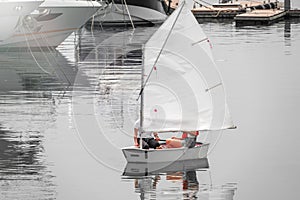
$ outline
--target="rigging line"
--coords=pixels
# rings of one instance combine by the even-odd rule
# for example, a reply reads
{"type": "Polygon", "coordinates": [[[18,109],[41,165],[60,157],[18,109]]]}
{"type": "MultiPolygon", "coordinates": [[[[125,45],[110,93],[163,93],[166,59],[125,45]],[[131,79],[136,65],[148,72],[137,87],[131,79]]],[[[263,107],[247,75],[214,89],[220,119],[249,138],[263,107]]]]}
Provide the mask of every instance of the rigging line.
{"type": "Polygon", "coordinates": [[[155,67],[155,66],[157,63],[164,48],[165,47],[170,36],[174,27],[175,27],[177,21],[182,11],[183,7],[185,3],[185,1],[183,1],[182,6],[180,9],[178,14],[175,19],[169,32],[164,43],[163,44],[161,49],[154,63],[146,80],[145,79],[145,83],[143,84],[138,97],[137,99],[138,101],[140,97],[143,92],[144,88],[146,85],[155,67]]]}
{"type": "MultiPolygon", "coordinates": [[[[61,65],[57,62],[55,52],[55,48],[52,48],[50,45],[50,43],[46,36],[42,34],[41,37],[44,41],[46,43],[46,47],[49,53],[50,53],[49,55],[53,57],[54,64],[56,65],[63,75],[67,82],[67,87],[63,87],[63,91],[62,91],[58,94],[58,98],[60,97],[60,93],[62,93],[62,98],[63,98],[66,92],[72,84],[70,80],[68,78],[65,73],[62,69],[61,65]]],[[[58,79],[61,85],[63,86],[63,81],[62,79],[55,70],[48,57],[43,50],[44,49],[40,47],[41,50],[44,56],[48,63],[49,67],[52,67],[53,69],[53,75],[55,75],[58,79]]],[[[37,38],[33,35],[33,36],[38,44],[38,42],[37,38]]],[[[60,103],[61,102],[59,98],[59,105],[60,103]]]]}
{"type": "MultiPolygon", "coordinates": [[[[92,19],[91,27],[91,31],[93,31],[94,24],[94,20],[95,14],[93,14],[92,19]]],[[[95,7],[95,6],[91,0],[86,1],[89,3],[87,4],[91,4],[94,9],[95,7]]],[[[102,4],[101,3],[101,5],[102,5],[102,4]]]]}
{"type": "MultiPolygon", "coordinates": [[[[50,62],[47,58],[44,51],[43,50],[39,44],[39,43],[36,37],[32,32],[30,29],[30,26],[29,28],[28,24],[25,23],[24,25],[26,26],[27,31],[29,31],[33,39],[36,43],[37,44],[40,51],[44,56],[46,58],[47,62],[49,65],[50,67],[50,62]]],[[[52,76],[55,72],[54,69],[51,73],[52,76]]],[[[27,43],[27,45],[30,49],[30,46],[28,42],[27,43]]],[[[27,41],[27,38],[26,34],[25,33],[25,37],[27,41]]],[[[48,49],[49,51],[49,48],[48,49]]]]}
{"type": "MultiPolygon", "coordinates": [[[[61,72],[65,78],[67,80],[68,84],[67,88],[73,84],[71,82],[65,73],[62,69],[62,67],[58,62],[56,59],[55,50],[55,48],[50,48],[50,44],[49,41],[45,35],[44,37],[43,37],[48,46],[47,45],[48,50],[50,53],[50,54],[53,58],[54,63],[56,64],[58,68],[61,72]]],[[[63,85],[63,82],[55,70],[54,68],[53,70],[57,78],[59,78],[63,85]]],[[[52,66],[47,56],[44,54],[47,60],[49,65],[50,65],[50,67],[52,66]]]]}
{"type": "Polygon", "coordinates": [[[128,14],[128,16],[129,18],[133,29],[135,29],[131,16],[131,14],[130,14],[126,0],[124,0],[126,10],[128,14]]]}
{"type": "MultiPolygon", "coordinates": [[[[202,4],[196,0],[194,0],[195,3],[208,9],[213,10],[211,7],[207,6],[202,4]]],[[[206,4],[209,4],[211,6],[213,5],[208,3],[206,4]]]]}
{"type": "Polygon", "coordinates": [[[202,39],[202,40],[192,43],[192,46],[197,45],[195,44],[201,43],[208,40],[207,36],[206,38],[202,39]]]}
{"type": "MultiPolygon", "coordinates": [[[[33,54],[27,38],[27,34],[23,34],[25,35],[25,39],[27,44],[27,46],[30,52],[38,67],[43,71],[49,75],[55,75],[60,79],[58,75],[55,71],[54,69],[52,72],[52,73],[47,72],[49,71],[44,70],[42,66],[40,66],[40,65],[33,54]]],[[[42,52],[44,56],[45,57],[47,62],[48,62],[49,66],[51,66],[51,64],[48,58],[45,54],[45,53],[41,47],[39,46],[40,52],[42,52]]],[[[39,45],[37,38],[36,38],[34,34],[31,34],[36,43],[39,45]]],[[[27,26],[27,28],[30,32],[30,28],[29,30],[27,26]]],[[[25,31],[22,32],[25,33],[25,31]]],[[[46,42],[48,43],[47,40],[46,42]]],[[[23,28],[22,26],[21,28],[23,28]]],[[[51,51],[50,52],[51,54],[51,51]]]]}
{"type": "Polygon", "coordinates": [[[92,35],[93,35],[94,27],[95,15],[92,16],[92,21],[91,25],[90,29],[91,28],[92,35]]]}
{"type": "Polygon", "coordinates": [[[130,13],[128,7],[126,0],[122,0],[121,3],[122,1],[122,9],[119,8],[114,1],[115,0],[112,0],[112,2],[117,11],[121,12],[123,16],[123,20],[125,24],[125,17],[124,8],[124,4],[125,2],[125,7],[129,18],[133,29],[135,29],[135,27],[130,13]]]}
{"type": "Polygon", "coordinates": [[[124,13],[123,2],[122,0],[121,4],[122,2],[122,9],[118,7],[114,1],[115,0],[112,0],[112,3],[110,12],[114,11],[112,10],[112,6],[113,6],[117,9],[115,10],[118,11],[122,13],[124,13]]]}
{"type": "MultiPolygon", "coordinates": [[[[127,24],[125,20],[125,11],[123,10],[127,9],[126,10],[128,14],[128,16],[130,20],[131,24],[133,28],[134,29],[135,29],[132,21],[131,16],[129,12],[127,4],[125,0],[123,0],[121,1],[122,5],[122,11],[121,9],[123,17],[123,21],[125,25],[125,28],[127,24]],[[124,4],[125,2],[125,5],[124,4]],[[125,9],[124,8],[125,6],[125,9]]],[[[114,3],[116,9],[120,11],[120,10],[117,6],[113,0],[113,4],[114,3]]]]}
{"type": "MultiPolygon", "coordinates": [[[[53,73],[51,73],[46,70],[41,66],[40,65],[34,55],[29,44],[27,36],[25,34],[25,38],[27,46],[32,57],[39,68],[44,72],[49,75],[53,75],[53,73]]],[[[22,32],[24,33],[26,32],[23,32],[23,28],[21,27],[22,32]]]]}
{"type": "MultiPolygon", "coordinates": [[[[122,1],[121,0],[122,5],[122,9],[121,12],[122,10],[123,21],[126,28],[125,17],[124,6],[124,2],[122,1]]],[[[117,6],[114,1],[115,0],[112,0],[113,3],[116,8],[117,8],[117,6]]]]}
{"type": "Polygon", "coordinates": [[[200,4],[200,2],[205,3],[205,4],[210,5],[210,6],[214,4],[212,4],[203,0],[193,0],[196,3],[200,4]],[[201,1],[199,2],[199,1],[201,1]]]}
{"type": "MultiPolygon", "coordinates": [[[[68,78],[62,69],[61,65],[57,62],[55,52],[55,48],[51,47],[51,44],[46,36],[47,35],[41,34],[41,38],[43,39],[46,44],[46,46],[45,46],[48,51],[53,58],[53,60],[60,70],[67,81],[68,82],[68,86],[67,88],[71,85],[72,85],[71,81],[68,78]]],[[[33,33],[32,36],[36,42],[39,46],[40,51],[42,52],[49,66],[49,67],[53,67],[51,63],[48,57],[43,50],[43,49],[40,45],[37,38],[33,33]]],[[[54,68],[52,73],[56,75],[56,77],[60,79],[61,83],[63,83],[63,82],[57,73],[54,68]]]]}
{"type": "MultiPolygon", "coordinates": [[[[68,84],[67,88],[69,88],[70,85],[72,85],[71,82],[66,75],[62,70],[60,65],[55,58],[56,56],[54,54],[54,48],[51,48],[50,43],[46,36],[45,37],[42,33],[41,35],[41,38],[44,39],[44,40],[47,45],[46,44],[46,48],[52,57],[54,57],[54,61],[65,78],[67,80],[68,84]]],[[[40,50],[44,56],[50,68],[52,65],[50,61],[40,45],[37,38],[30,30],[30,29],[26,23],[27,28],[30,32],[33,38],[38,46],[40,50]]],[[[50,75],[54,75],[55,74],[60,80],[62,85],[63,82],[55,70],[54,68],[52,72],[50,75]]],[[[29,43],[28,46],[30,49],[29,43]]]]}
{"type": "MultiPolygon", "coordinates": [[[[37,65],[41,70],[47,74],[52,76],[54,74],[52,73],[54,72],[50,73],[44,69],[40,65],[36,59],[32,51],[28,41],[27,34],[24,34],[25,36],[24,35],[26,42],[27,46],[32,57],[37,65]]],[[[25,33],[23,26],[21,26],[20,29],[23,33],[25,33]]]]}
{"type": "Polygon", "coordinates": [[[110,2],[105,1],[105,5],[100,4],[102,5],[100,9],[98,9],[96,13],[93,15],[93,19],[95,15],[98,18],[100,19],[96,22],[96,26],[97,24],[101,30],[103,30],[102,23],[103,23],[102,18],[103,20],[106,16],[108,11],[109,12],[112,12],[112,4],[108,3],[110,2]]]}
{"type": "MultiPolygon", "coordinates": [[[[37,45],[38,45],[40,50],[43,54],[47,61],[50,67],[51,65],[51,64],[48,58],[45,54],[45,50],[44,52],[43,47],[41,47],[39,42],[38,41],[37,37],[33,34],[32,35],[32,36],[34,39],[37,45]]],[[[50,52],[51,54],[52,49],[52,47],[51,49],[48,41],[47,38],[42,35],[44,34],[41,34],[41,36],[45,41],[47,43],[46,47],[49,53],[50,52]]],[[[56,73],[54,69],[53,72],[54,73],[56,73]]]]}

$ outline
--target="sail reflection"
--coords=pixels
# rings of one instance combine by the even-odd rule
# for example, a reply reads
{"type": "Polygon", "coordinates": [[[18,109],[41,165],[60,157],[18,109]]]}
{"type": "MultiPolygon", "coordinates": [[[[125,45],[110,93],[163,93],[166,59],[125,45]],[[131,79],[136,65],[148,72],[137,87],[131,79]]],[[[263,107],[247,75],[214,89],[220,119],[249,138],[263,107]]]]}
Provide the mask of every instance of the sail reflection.
{"type": "Polygon", "coordinates": [[[207,158],[202,159],[198,159],[186,161],[185,162],[179,161],[174,162],[168,165],[165,163],[127,163],[127,164],[122,175],[122,181],[129,181],[133,182],[134,190],[142,200],[147,199],[191,199],[212,200],[216,199],[221,200],[232,200],[237,189],[236,184],[227,184],[218,187],[211,185],[210,181],[207,182],[206,176],[210,177],[209,164],[207,158]]]}

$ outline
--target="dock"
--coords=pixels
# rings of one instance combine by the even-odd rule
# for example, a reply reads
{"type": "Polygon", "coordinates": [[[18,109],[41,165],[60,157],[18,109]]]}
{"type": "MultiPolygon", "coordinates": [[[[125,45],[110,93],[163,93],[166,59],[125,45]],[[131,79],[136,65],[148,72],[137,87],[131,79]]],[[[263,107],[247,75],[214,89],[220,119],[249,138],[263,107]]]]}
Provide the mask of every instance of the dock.
{"type": "MultiPolygon", "coordinates": [[[[236,26],[251,25],[269,25],[285,18],[300,18],[300,10],[292,10],[290,0],[281,0],[283,1],[275,0],[219,0],[219,3],[211,4],[204,0],[194,0],[194,5],[192,10],[191,10],[195,17],[199,22],[208,21],[235,20],[236,26]]],[[[172,9],[174,10],[178,6],[179,0],[164,0],[170,3],[172,9]]]]}
{"type": "MultiPolygon", "coordinates": [[[[251,25],[269,25],[273,23],[277,22],[285,18],[300,18],[300,10],[296,9],[295,10],[291,9],[291,5],[290,0],[284,0],[284,3],[277,0],[252,1],[232,0],[222,0],[221,3],[206,5],[202,3],[194,4],[192,11],[194,15],[198,21],[205,21],[209,19],[218,19],[216,20],[225,19],[223,20],[230,19],[235,20],[236,26],[251,25]]],[[[197,0],[203,2],[205,1],[197,0]]]]}
{"type": "Polygon", "coordinates": [[[300,10],[290,10],[287,12],[287,16],[293,18],[299,18],[300,16],[300,10]]]}
{"type": "Polygon", "coordinates": [[[202,7],[192,9],[192,12],[197,19],[202,18],[233,18],[237,15],[243,13],[243,9],[242,5],[238,4],[234,4],[233,3],[229,4],[221,4],[210,6],[200,6],[202,7]]]}
{"type": "Polygon", "coordinates": [[[199,4],[192,9],[192,11],[194,15],[198,20],[204,18],[221,18],[234,19],[237,15],[245,13],[247,9],[253,10],[260,9],[274,9],[278,6],[277,2],[273,2],[269,1],[270,2],[265,3],[261,1],[234,1],[236,2],[221,3],[209,5],[199,4]]]}
{"type": "Polygon", "coordinates": [[[288,11],[280,10],[276,10],[270,9],[268,10],[256,10],[252,11],[237,15],[234,19],[236,23],[236,26],[253,25],[269,25],[282,19],[286,16],[287,12],[288,11]]]}
{"type": "Polygon", "coordinates": [[[196,19],[209,18],[220,18],[225,19],[223,18],[232,19],[237,15],[243,13],[241,10],[237,9],[214,9],[210,10],[192,10],[193,13],[196,19]]]}

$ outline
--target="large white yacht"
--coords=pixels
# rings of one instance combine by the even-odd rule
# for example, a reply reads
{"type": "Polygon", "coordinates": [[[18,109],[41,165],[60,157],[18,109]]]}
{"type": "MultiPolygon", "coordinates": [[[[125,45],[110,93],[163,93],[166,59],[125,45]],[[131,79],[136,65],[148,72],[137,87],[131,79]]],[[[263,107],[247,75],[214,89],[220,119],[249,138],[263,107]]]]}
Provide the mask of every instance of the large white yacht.
{"type": "Polygon", "coordinates": [[[165,1],[161,0],[110,0],[110,4],[105,8],[107,9],[102,9],[98,11],[93,23],[98,23],[102,25],[119,25],[128,24],[132,23],[136,25],[143,24],[155,24],[162,23],[167,18],[167,14],[168,6],[165,1]]]}
{"type": "Polygon", "coordinates": [[[82,0],[80,1],[74,0],[45,0],[45,2],[40,5],[37,10],[34,11],[20,20],[14,30],[14,34],[10,37],[4,41],[0,41],[0,48],[11,47],[50,47],[55,48],[65,40],[70,34],[78,29],[86,23],[95,13],[102,5],[100,3],[93,1],[86,1],[82,0]]]}
{"type": "Polygon", "coordinates": [[[14,32],[14,29],[17,24],[20,17],[24,16],[29,14],[34,10],[42,3],[45,1],[43,0],[0,0],[0,28],[1,26],[0,33],[0,42],[6,39],[11,36],[14,32]]]}

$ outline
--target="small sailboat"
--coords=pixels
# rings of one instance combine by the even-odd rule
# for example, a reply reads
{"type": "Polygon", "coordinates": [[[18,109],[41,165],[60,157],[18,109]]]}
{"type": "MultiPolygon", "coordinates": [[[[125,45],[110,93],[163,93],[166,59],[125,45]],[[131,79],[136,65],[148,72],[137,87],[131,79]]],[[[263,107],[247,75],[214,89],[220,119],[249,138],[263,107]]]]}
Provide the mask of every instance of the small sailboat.
{"type": "MultiPolygon", "coordinates": [[[[143,50],[143,63],[141,80],[140,103],[140,123],[141,131],[150,132],[158,132],[160,135],[166,132],[195,131],[214,131],[233,128],[235,127],[230,116],[227,104],[225,91],[222,80],[214,62],[209,41],[190,10],[190,4],[184,0],[178,7],[158,29],[146,43],[143,50]]],[[[167,162],[181,161],[206,158],[209,147],[209,143],[201,143],[191,148],[184,147],[178,148],[148,149],[143,149],[135,147],[126,147],[122,149],[124,156],[128,162],[146,163],[167,162]]]]}

